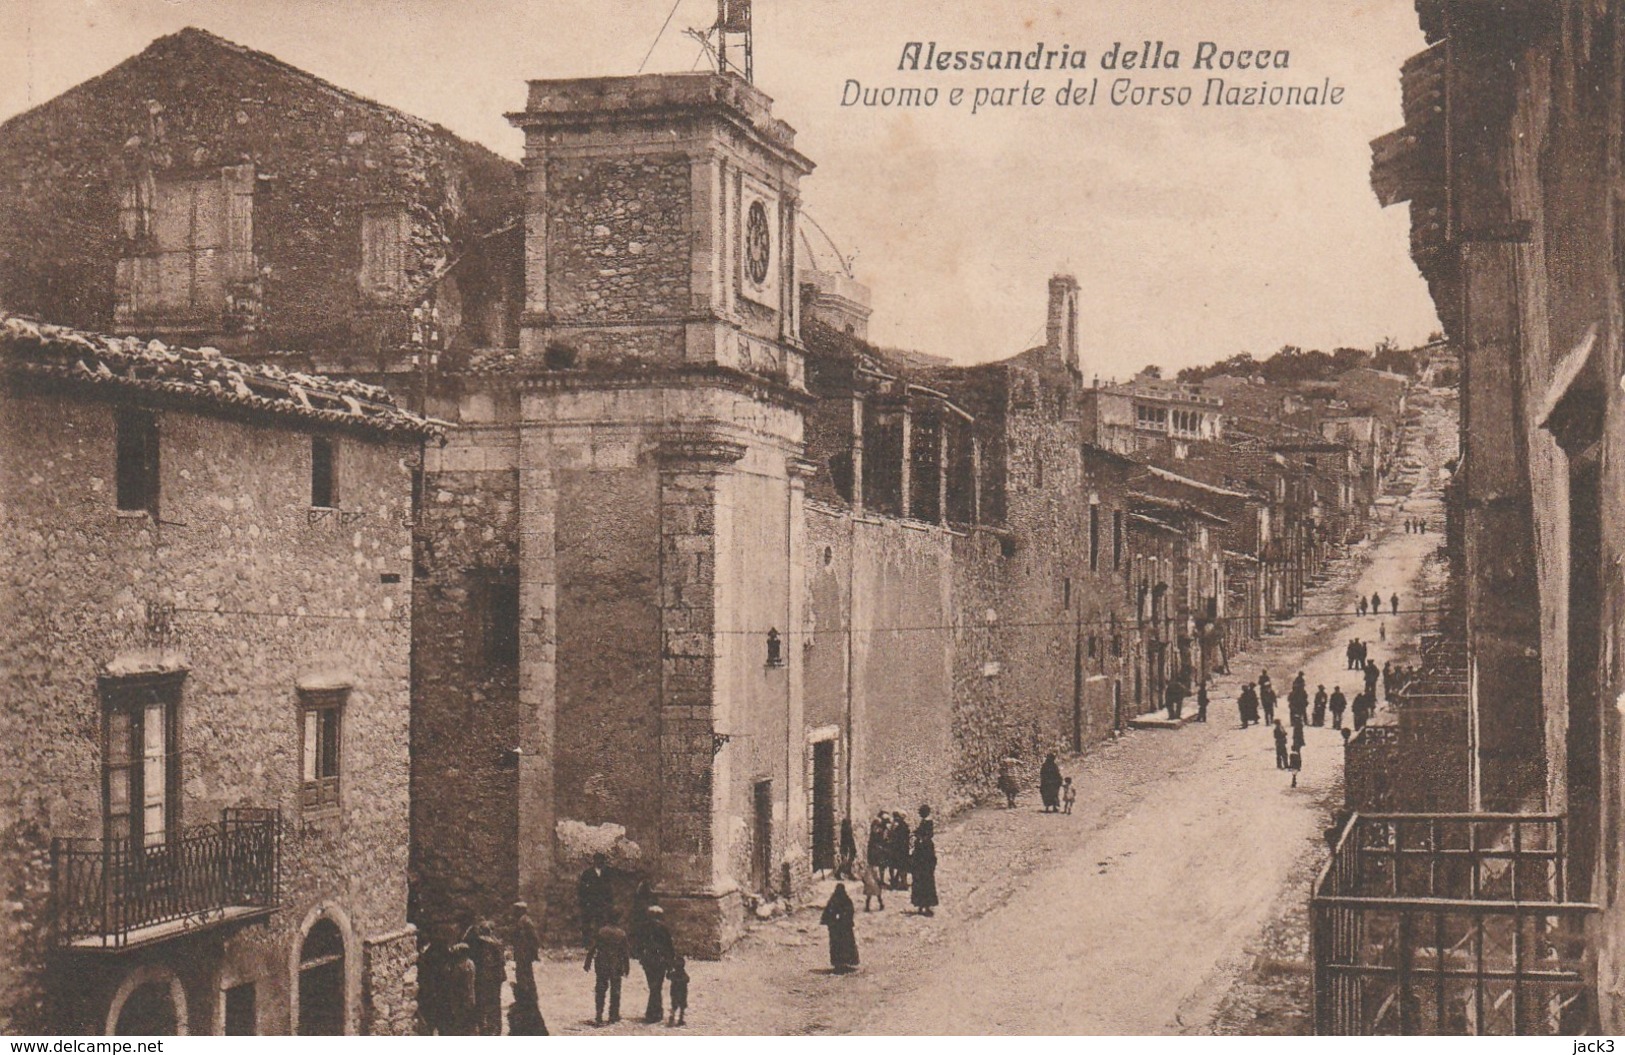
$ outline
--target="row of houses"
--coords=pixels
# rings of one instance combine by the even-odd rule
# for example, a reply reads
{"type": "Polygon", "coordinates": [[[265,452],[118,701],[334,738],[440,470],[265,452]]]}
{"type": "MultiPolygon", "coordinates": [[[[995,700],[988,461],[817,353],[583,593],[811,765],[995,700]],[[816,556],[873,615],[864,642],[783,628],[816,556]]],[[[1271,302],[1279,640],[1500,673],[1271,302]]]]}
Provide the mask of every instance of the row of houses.
{"type": "Polygon", "coordinates": [[[1419,676],[1397,703],[1397,726],[1351,746],[1349,766],[1384,772],[1386,780],[1351,783],[1353,819],[1339,838],[1314,895],[1317,1028],[1323,1033],[1574,1034],[1617,1030],[1621,1005],[1621,715],[1625,710],[1618,642],[1622,596],[1620,482],[1622,338],[1618,144],[1622,133],[1620,68],[1625,6],[1613,1],[1477,4],[1419,0],[1416,9],[1429,46],[1403,65],[1404,126],[1373,142],[1372,184],[1383,205],[1409,203],[1412,252],[1459,358],[1439,356],[1428,370],[1436,383],[1457,385],[1461,405],[1460,460],[1446,489],[1450,582],[1425,638],[1419,676]]]}
{"type": "Polygon", "coordinates": [[[950,810],[991,789],[1002,759],[1086,748],[1218,668],[1295,605],[1325,559],[1363,530],[1365,447],[1240,419],[1195,421],[1193,441],[1122,449],[1098,423],[1135,392],[1084,384],[1076,282],[1051,280],[1045,343],[1011,358],[969,367],[870,344],[865,288],[800,258],[800,180],[814,168],[764,94],[735,75],[701,74],[534,82],[512,121],[526,139],[523,165],[217,36],[186,29],[0,129],[0,318],[5,684],[0,840],[0,1027],[8,1032],[399,1033],[413,1030],[416,946],[527,899],[554,941],[573,933],[573,876],[592,853],[607,853],[619,882],[650,881],[690,955],[720,955],[759,904],[798,897],[833,860],[839,819],[928,804],[950,810]]]}

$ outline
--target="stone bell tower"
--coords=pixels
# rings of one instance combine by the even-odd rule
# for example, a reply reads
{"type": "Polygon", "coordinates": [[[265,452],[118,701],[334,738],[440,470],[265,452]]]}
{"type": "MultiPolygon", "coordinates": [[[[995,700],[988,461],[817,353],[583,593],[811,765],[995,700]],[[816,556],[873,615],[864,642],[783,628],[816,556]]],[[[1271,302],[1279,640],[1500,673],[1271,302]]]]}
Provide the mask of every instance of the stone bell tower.
{"type": "Polygon", "coordinates": [[[509,118],[526,133],[526,292],[521,343],[520,514],[521,669],[520,892],[535,897],[571,875],[591,849],[611,846],[615,864],[647,875],[686,945],[720,952],[739,931],[744,895],[779,897],[798,870],[806,840],[801,702],[804,369],[794,255],[799,179],[813,167],[794,147],[794,130],[771,115],[771,99],[737,76],[706,73],[531,82],[527,108],[509,118]]]}

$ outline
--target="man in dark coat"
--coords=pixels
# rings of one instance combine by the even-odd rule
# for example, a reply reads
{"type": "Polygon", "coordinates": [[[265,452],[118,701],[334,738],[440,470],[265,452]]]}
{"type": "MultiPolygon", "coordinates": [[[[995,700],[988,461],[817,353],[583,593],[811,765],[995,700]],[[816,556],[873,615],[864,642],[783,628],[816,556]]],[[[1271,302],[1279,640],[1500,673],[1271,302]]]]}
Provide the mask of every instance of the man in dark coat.
{"type": "Polygon", "coordinates": [[[644,971],[649,988],[649,994],[644,1021],[653,1024],[660,1023],[664,1017],[663,997],[665,977],[675,957],[674,942],[670,931],[663,919],[663,908],[658,905],[650,905],[646,910],[638,948],[634,951],[644,971]]]}
{"type": "Polygon", "coordinates": [[[1373,660],[1367,660],[1363,672],[1366,692],[1370,700],[1374,703],[1376,699],[1376,689],[1382,673],[1373,660]]]}
{"type": "Polygon", "coordinates": [[[1060,805],[1059,798],[1063,777],[1054,754],[1049,753],[1040,769],[1039,784],[1044,813],[1058,812],[1060,805]]]}
{"type": "Polygon", "coordinates": [[[1312,723],[1315,727],[1324,727],[1325,719],[1328,702],[1328,696],[1323,684],[1317,686],[1317,691],[1314,697],[1312,723]]]}
{"type": "Polygon", "coordinates": [[[470,1036],[477,1035],[476,970],[467,944],[460,942],[452,946],[445,976],[448,1030],[451,1035],[470,1036]]]}
{"type": "Polygon", "coordinates": [[[1241,723],[1241,727],[1245,729],[1259,721],[1259,703],[1252,683],[1248,682],[1243,685],[1237,700],[1241,723]]]}
{"type": "Polygon", "coordinates": [[[1265,723],[1272,725],[1275,721],[1275,706],[1277,698],[1273,687],[1266,678],[1260,688],[1259,697],[1265,723]]]}
{"type": "Polygon", "coordinates": [[[582,930],[583,945],[589,945],[600,927],[611,920],[613,913],[613,895],[610,878],[607,869],[607,859],[603,853],[595,853],[588,868],[582,872],[578,881],[578,916],[582,930]]]}
{"type": "Polygon", "coordinates": [[[935,875],[937,860],[934,844],[934,823],[930,818],[930,805],[922,805],[919,811],[920,821],[915,833],[911,864],[913,875],[911,902],[922,916],[932,916],[938,903],[935,875]]]}
{"type": "Polygon", "coordinates": [[[589,946],[583,970],[596,969],[595,992],[595,1025],[602,1025],[604,1021],[604,1008],[606,992],[609,998],[609,1022],[613,1023],[620,1020],[621,979],[630,973],[630,959],[627,936],[623,929],[612,923],[607,923],[598,930],[589,946]]]}
{"type": "Polygon", "coordinates": [[[1382,600],[1379,592],[1374,592],[1371,598],[1371,611],[1373,615],[1380,614],[1382,604],[1382,600]]]}
{"type": "Polygon", "coordinates": [[[1357,639],[1350,639],[1346,648],[1346,669],[1354,669],[1356,661],[1357,647],[1357,639]]]}
{"type": "Polygon", "coordinates": [[[900,890],[908,889],[908,871],[910,866],[911,846],[911,829],[901,812],[894,812],[888,839],[887,857],[891,868],[892,876],[891,888],[900,890]]]}
{"type": "Polygon", "coordinates": [[[448,1001],[450,960],[449,947],[442,941],[430,940],[420,949],[418,963],[419,993],[418,1006],[423,1032],[427,1035],[450,1035],[449,1005],[448,1001]]]}
{"type": "Polygon", "coordinates": [[[1342,692],[1340,686],[1335,686],[1329,700],[1329,708],[1333,719],[1332,729],[1342,729],[1342,722],[1344,713],[1348,705],[1348,701],[1342,692]]]}
{"type": "Polygon", "coordinates": [[[1399,597],[1397,592],[1390,596],[1391,614],[1398,615],[1399,597]]]}
{"type": "Polygon", "coordinates": [[[1308,715],[1309,700],[1302,671],[1293,680],[1288,697],[1290,719],[1294,725],[1301,725],[1307,723],[1308,715]]]}
{"type": "Polygon", "coordinates": [[[1276,764],[1278,769],[1286,769],[1288,754],[1288,735],[1284,726],[1279,720],[1273,723],[1273,736],[1275,744],[1276,764]]]}

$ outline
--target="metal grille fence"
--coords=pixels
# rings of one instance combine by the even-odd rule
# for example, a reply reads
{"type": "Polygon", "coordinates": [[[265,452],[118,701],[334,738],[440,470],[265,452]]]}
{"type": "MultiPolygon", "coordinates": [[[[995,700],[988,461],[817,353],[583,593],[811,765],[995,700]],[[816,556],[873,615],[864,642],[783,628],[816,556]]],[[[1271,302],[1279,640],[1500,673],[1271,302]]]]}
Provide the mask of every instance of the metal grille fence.
{"type": "Polygon", "coordinates": [[[103,948],[123,948],[140,929],[180,921],[199,927],[221,918],[227,907],[275,908],[280,902],[280,811],[273,809],[226,809],[219,823],[185,829],[164,842],[145,847],[129,839],[110,840],[57,838],[52,841],[52,893],[56,939],[59,944],[83,944],[86,938],[103,948]]]}
{"type": "Polygon", "coordinates": [[[1310,897],[1316,1032],[1322,1035],[1566,1035],[1592,1031],[1596,1026],[1594,936],[1598,907],[1566,901],[1564,825],[1562,816],[1525,814],[1356,814],[1351,818],[1310,897]]]}

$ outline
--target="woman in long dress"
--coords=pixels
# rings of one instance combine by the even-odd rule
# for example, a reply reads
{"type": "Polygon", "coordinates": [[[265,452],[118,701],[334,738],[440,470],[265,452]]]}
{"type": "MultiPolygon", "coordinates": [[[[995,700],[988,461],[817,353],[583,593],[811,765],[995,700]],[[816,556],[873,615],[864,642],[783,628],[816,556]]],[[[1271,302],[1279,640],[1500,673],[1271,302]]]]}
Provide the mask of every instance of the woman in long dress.
{"type": "Polygon", "coordinates": [[[1063,778],[1055,756],[1052,752],[1046,758],[1041,768],[1039,782],[1044,812],[1057,812],[1060,806],[1059,796],[1063,778]]]}
{"type": "Polygon", "coordinates": [[[829,932],[829,955],[832,968],[837,973],[846,973],[859,964],[859,957],[855,934],[855,907],[843,883],[838,883],[824,909],[820,922],[829,932]]]}
{"type": "Polygon", "coordinates": [[[913,886],[911,894],[911,902],[922,916],[934,916],[934,908],[939,903],[935,878],[937,859],[934,847],[934,823],[930,818],[930,806],[922,805],[919,812],[920,820],[915,832],[915,841],[911,859],[913,874],[913,886]]]}

